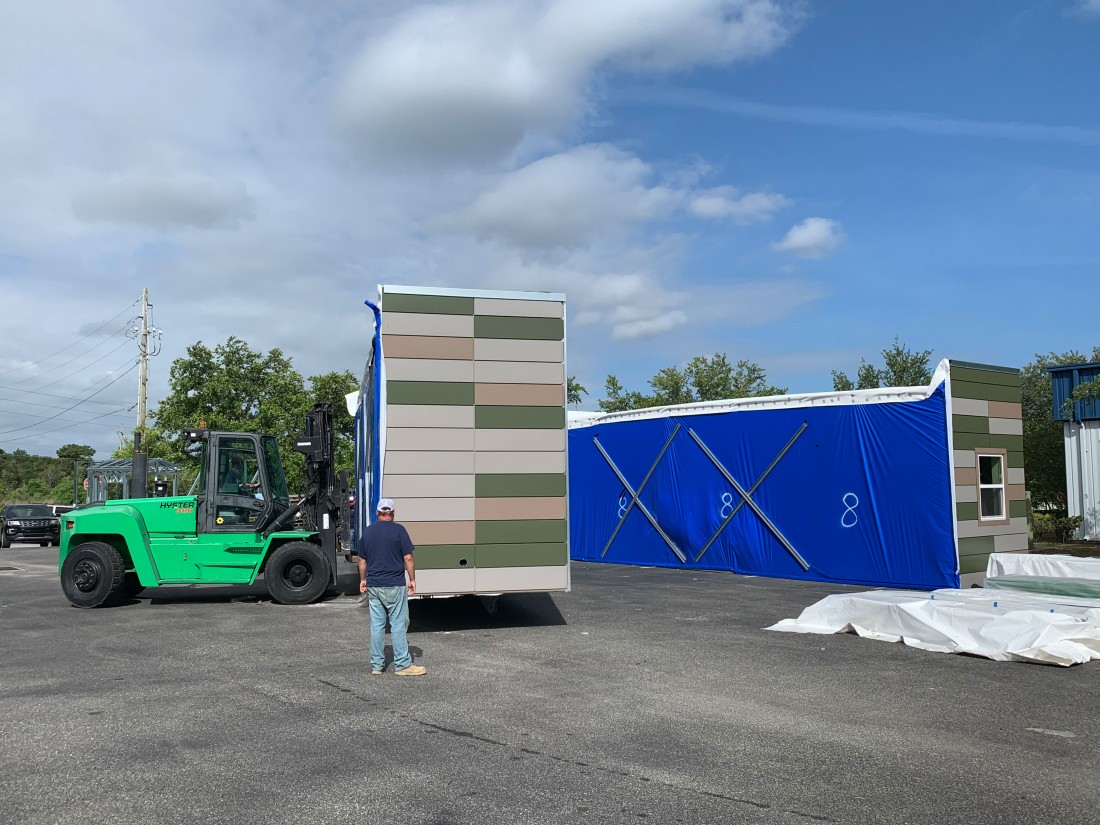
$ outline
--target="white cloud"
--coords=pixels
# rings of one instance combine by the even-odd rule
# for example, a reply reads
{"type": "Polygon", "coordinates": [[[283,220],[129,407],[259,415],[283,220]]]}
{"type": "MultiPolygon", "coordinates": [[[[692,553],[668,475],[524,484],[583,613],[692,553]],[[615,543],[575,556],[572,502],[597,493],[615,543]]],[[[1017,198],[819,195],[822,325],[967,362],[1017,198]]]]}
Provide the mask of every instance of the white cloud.
{"type": "Polygon", "coordinates": [[[821,258],[836,250],[842,242],[844,238],[840,223],[834,220],[818,217],[810,217],[790,229],[782,240],[772,244],[773,250],[787,252],[798,257],[807,258],[821,258]]]}
{"type": "Polygon", "coordinates": [[[154,227],[232,228],[255,216],[256,205],[246,186],[241,181],[224,181],[196,176],[133,174],[108,180],[97,186],[78,192],[73,201],[74,214],[83,222],[102,221],[129,223],[154,227]]]}
{"type": "Polygon", "coordinates": [[[478,2],[414,8],[395,25],[371,38],[355,62],[340,93],[337,111],[344,133],[363,156],[372,160],[442,164],[485,163],[508,158],[527,138],[556,133],[575,123],[588,110],[587,89],[595,71],[605,66],[630,71],[670,71],[756,58],[777,49],[789,38],[796,21],[785,5],[769,0],[651,0],[643,4],[627,0],[482,0],[478,2]]]}
{"type": "Polygon", "coordinates": [[[729,218],[740,225],[769,220],[781,209],[789,207],[792,203],[790,199],[778,193],[757,192],[740,195],[731,187],[721,187],[701,193],[692,198],[689,207],[691,212],[700,217],[714,219],[729,218]]]}
{"type": "Polygon", "coordinates": [[[635,156],[605,145],[580,146],[570,151],[544,158],[501,178],[496,186],[481,193],[470,206],[443,222],[447,228],[466,230],[478,236],[503,239],[520,246],[539,248],[579,246],[629,227],[633,224],[667,214],[679,198],[678,193],[666,187],[645,185],[651,174],[649,166],[635,156]]]}
{"type": "Polygon", "coordinates": [[[1072,14],[1083,17],[1100,17],[1100,0],[1079,0],[1069,11],[1072,14]]]}

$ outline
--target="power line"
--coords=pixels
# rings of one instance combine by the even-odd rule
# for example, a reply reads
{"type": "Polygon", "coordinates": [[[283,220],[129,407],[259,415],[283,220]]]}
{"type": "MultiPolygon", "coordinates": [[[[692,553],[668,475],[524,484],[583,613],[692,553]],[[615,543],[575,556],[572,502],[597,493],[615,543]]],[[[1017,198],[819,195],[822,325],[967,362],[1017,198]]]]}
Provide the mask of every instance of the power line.
{"type": "MultiPolygon", "coordinates": [[[[71,401],[78,400],[76,396],[65,396],[41,392],[37,390],[20,391],[31,395],[52,398],[56,398],[65,401],[71,401]]],[[[34,403],[32,402],[26,402],[21,399],[16,399],[0,398],[0,402],[23,403],[34,403]]],[[[92,401],[89,403],[100,404],[108,404],[113,402],[92,401]]],[[[51,407],[54,409],[61,409],[58,407],[51,407]]],[[[38,406],[46,406],[44,405],[38,404],[38,406]]]]}
{"type": "MultiPolygon", "coordinates": [[[[41,385],[41,388],[53,386],[83,371],[101,361],[105,358],[122,348],[128,345],[128,340],[124,340],[122,343],[90,363],[80,366],[76,371],[50,382],[41,385]]],[[[45,371],[39,375],[18,381],[13,384],[6,386],[0,386],[0,389],[5,389],[10,390],[16,388],[18,385],[33,381],[48,373],[61,368],[67,365],[65,362],[57,366],[45,371]]],[[[19,389],[19,391],[35,391],[33,388],[19,389]]]]}
{"type": "Polygon", "coordinates": [[[103,329],[122,315],[127,313],[141,299],[137,299],[103,324],[91,332],[59,350],[49,355],[38,361],[25,364],[12,370],[0,371],[0,375],[7,375],[43,363],[51,358],[64,352],[85,340],[97,334],[103,329]]]}
{"type": "MultiPolygon", "coordinates": [[[[54,415],[25,426],[4,431],[0,431],[0,435],[5,435],[9,433],[17,432],[35,427],[41,424],[59,417],[63,414],[72,410],[79,406],[81,402],[80,402],[54,415]]],[[[112,380],[92,394],[87,398],[90,398],[105,390],[123,377],[138,367],[136,361],[130,368],[118,375],[112,380]]]]}
{"type": "Polygon", "coordinates": [[[25,440],[47,434],[93,422],[100,419],[127,411],[126,407],[121,407],[79,422],[74,422],[39,432],[3,440],[9,442],[25,440]]]}

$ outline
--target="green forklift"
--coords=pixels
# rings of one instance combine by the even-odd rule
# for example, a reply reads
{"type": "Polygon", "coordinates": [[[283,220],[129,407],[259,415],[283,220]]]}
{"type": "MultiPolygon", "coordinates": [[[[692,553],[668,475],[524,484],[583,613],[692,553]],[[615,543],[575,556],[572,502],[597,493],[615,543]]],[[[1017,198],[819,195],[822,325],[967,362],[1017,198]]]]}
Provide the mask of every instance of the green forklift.
{"type": "Polygon", "coordinates": [[[339,556],[348,557],[350,518],[347,472],[336,475],[333,464],[332,406],[316,405],[306,416],[306,433],[296,441],[295,450],[305,454],[307,489],[299,502],[292,507],[276,439],[265,434],[218,432],[203,428],[185,430],[182,438],[200,449],[200,473],[188,495],[136,498],[91,503],[61,516],[59,573],[64,594],[74,606],[88,608],[108,606],[129,600],[147,587],[190,584],[252,585],[262,573],[269,594],[277,603],[297,605],[315,602],[337,583],[339,556]]]}

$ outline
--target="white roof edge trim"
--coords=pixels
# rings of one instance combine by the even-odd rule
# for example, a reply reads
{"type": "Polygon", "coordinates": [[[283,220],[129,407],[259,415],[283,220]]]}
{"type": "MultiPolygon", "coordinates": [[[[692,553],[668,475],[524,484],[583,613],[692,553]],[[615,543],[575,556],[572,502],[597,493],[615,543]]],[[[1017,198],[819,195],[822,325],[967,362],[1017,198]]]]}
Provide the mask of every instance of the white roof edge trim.
{"type": "Polygon", "coordinates": [[[434,287],[384,284],[378,286],[380,296],[386,292],[397,294],[416,294],[437,296],[460,297],[553,301],[565,303],[566,297],[564,293],[535,292],[434,287]]]}
{"type": "Polygon", "coordinates": [[[950,364],[947,358],[939,362],[928,386],[895,387],[837,392],[802,393],[779,396],[769,396],[711,401],[602,414],[590,418],[567,421],[570,429],[629,420],[641,420],[691,414],[707,414],[764,409],[790,409],[814,407],[913,402],[927,399],[950,375],[950,364]]]}

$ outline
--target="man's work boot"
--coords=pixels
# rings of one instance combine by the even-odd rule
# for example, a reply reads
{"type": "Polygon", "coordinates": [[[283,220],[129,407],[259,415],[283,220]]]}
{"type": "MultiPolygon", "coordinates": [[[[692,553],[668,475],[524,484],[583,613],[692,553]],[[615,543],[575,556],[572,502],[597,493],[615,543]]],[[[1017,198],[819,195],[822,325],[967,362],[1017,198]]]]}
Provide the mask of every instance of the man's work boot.
{"type": "Polygon", "coordinates": [[[427,671],[425,667],[416,664],[412,664],[407,667],[399,670],[395,670],[395,675],[400,676],[420,676],[425,675],[427,671]]]}

